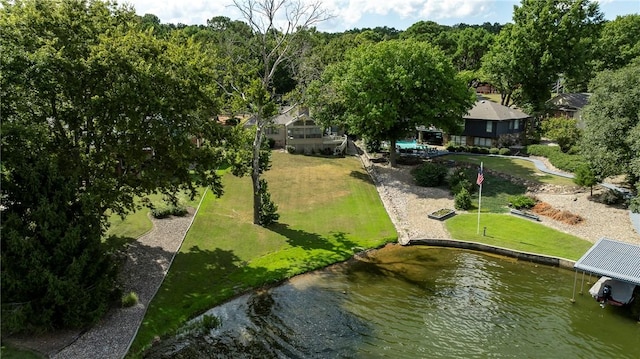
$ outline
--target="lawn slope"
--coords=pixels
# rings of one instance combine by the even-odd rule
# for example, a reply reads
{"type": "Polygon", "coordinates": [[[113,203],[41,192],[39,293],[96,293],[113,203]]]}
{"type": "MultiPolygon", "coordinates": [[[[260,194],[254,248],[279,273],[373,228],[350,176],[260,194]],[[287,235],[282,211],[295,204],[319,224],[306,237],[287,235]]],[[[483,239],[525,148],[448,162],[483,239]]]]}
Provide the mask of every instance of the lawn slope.
{"type": "Polygon", "coordinates": [[[321,158],[273,152],[273,168],[265,174],[273,200],[279,207],[280,219],[278,224],[265,229],[252,223],[252,202],[250,177],[238,178],[228,174],[224,176],[225,195],[216,199],[209,191],[160,290],[151,303],[129,355],[136,355],[156,337],[172,333],[186,320],[245,291],[336,262],[348,259],[361,248],[372,248],[397,240],[397,234],[368,175],[357,158],[321,158]]]}

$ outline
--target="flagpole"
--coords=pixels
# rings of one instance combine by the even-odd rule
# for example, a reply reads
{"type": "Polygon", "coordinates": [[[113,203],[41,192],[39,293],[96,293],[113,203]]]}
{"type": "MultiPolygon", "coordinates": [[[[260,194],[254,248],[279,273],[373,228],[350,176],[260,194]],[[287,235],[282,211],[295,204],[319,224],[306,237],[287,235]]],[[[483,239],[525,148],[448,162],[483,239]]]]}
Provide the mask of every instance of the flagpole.
{"type": "Polygon", "coordinates": [[[482,185],[484,181],[483,170],[483,162],[481,162],[480,171],[478,176],[479,178],[477,181],[479,185],[479,197],[478,208],[477,229],[477,234],[479,234],[480,224],[480,217],[481,203],[482,189],[482,185]],[[482,179],[480,179],[480,176],[482,176],[482,179]]]}

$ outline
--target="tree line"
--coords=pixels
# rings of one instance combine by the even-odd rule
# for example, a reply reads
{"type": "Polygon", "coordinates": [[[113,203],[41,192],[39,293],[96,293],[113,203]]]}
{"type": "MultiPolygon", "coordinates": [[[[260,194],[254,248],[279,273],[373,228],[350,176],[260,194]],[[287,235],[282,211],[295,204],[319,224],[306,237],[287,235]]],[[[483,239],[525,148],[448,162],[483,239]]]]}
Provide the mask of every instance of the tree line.
{"type": "Polygon", "coordinates": [[[316,25],[331,17],[318,3],[307,5],[297,0],[233,1],[243,20],[214,16],[203,25],[164,24],[154,15],[137,16],[132,8],[98,0],[17,0],[2,2],[0,12],[0,112],[2,119],[2,208],[2,327],[5,333],[85,326],[98,320],[118,296],[116,256],[105,237],[109,213],[125,215],[141,206],[135,199],[157,192],[174,202],[179,191],[194,193],[198,186],[208,186],[217,196],[224,193],[217,169],[229,167],[236,176],[251,175],[255,225],[268,225],[278,219],[276,205],[271,202],[262,173],[269,169],[270,155],[264,133],[285,104],[311,106],[314,118],[326,125],[340,125],[350,133],[374,141],[394,141],[419,125],[434,125],[455,131],[475,99],[472,84],[488,81],[500,91],[505,105],[515,104],[541,115],[552,85],[561,77],[567,91],[594,91],[584,137],[589,141],[591,152],[585,151],[597,174],[627,173],[636,183],[640,176],[638,133],[638,71],[640,16],[630,15],[605,23],[596,2],[581,0],[522,1],[514,10],[513,23],[445,26],[423,20],[402,31],[386,27],[331,33],[319,32],[316,25]],[[251,117],[254,127],[226,126],[215,119],[220,115],[251,117]],[[283,14],[289,21],[284,27],[273,21],[283,14]]]}

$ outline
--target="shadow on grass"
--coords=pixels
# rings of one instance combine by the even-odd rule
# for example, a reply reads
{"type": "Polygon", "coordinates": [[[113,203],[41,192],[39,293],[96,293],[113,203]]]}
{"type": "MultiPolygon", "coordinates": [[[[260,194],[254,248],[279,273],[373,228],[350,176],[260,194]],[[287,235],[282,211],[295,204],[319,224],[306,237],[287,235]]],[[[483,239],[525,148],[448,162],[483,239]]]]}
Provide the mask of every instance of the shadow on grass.
{"type": "Polygon", "coordinates": [[[349,240],[344,232],[330,232],[330,236],[326,237],[315,233],[310,233],[306,231],[297,229],[291,229],[288,224],[278,223],[268,228],[286,238],[287,243],[293,247],[299,247],[307,251],[316,250],[322,250],[331,252],[343,256],[350,256],[354,253],[354,249],[360,248],[358,243],[349,240]]]}
{"type": "Polygon", "coordinates": [[[373,180],[371,178],[369,174],[361,171],[351,171],[349,175],[353,178],[357,179],[370,184],[373,184],[373,180]]]}

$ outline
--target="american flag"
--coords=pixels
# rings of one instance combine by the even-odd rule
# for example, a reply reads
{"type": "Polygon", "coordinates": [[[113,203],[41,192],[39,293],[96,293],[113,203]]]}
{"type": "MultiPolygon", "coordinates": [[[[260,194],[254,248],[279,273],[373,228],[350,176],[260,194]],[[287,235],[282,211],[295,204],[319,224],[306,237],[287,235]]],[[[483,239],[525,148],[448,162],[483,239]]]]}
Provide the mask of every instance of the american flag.
{"type": "Polygon", "coordinates": [[[476,182],[479,186],[483,183],[484,179],[483,170],[481,166],[478,170],[478,173],[476,182]]]}

